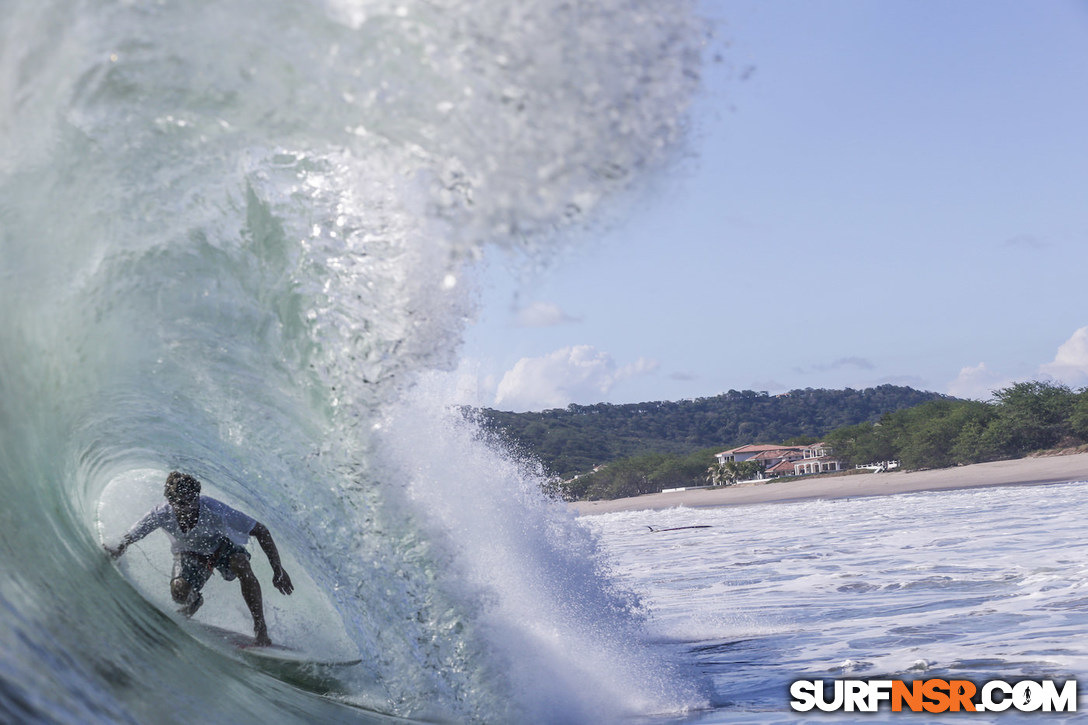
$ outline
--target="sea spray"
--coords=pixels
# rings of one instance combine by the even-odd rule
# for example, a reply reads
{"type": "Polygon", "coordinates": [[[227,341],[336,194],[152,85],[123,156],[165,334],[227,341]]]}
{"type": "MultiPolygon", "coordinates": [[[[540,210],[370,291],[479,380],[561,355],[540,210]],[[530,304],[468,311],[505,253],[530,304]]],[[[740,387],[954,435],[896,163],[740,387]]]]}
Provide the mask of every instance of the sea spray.
{"type": "MultiPolygon", "coordinates": [[[[468,721],[609,718],[627,710],[683,709],[692,702],[690,685],[642,649],[635,603],[614,587],[581,530],[532,492],[538,480],[450,418],[442,396],[413,398],[419,373],[455,364],[459,334],[473,312],[472,264],[490,244],[543,252],[617,194],[666,163],[684,137],[686,104],[697,83],[702,32],[689,4],[618,0],[582,5],[554,2],[157,2],[12,0],[0,29],[0,360],[4,570],[1,579],[4,713],[53,722],[124,721],[354,720],[367,711],[468,721]],[[338,697],[348,710],[203,649],[134,592],[100,554],[99,506],[103,490],[136,470],[188,470],[262,520],[329,598],[365,662],[338,697]],[[448,489],[442,472],[419,470],[429,444],[438,442],[460,478],[448,489]],[[485,510],[457,510],[467,492],[482,499],[484,491],[500,493],[485,510]],[[559,676],[574,659],[584,663],[577,679],[559,676]],[[535,665],[558,675],[544,684],[530,675],[535,665]],[[645,700],[631,682],[655,683],[645,700]]],[[[291,606],[269,590],[268,607],[291,606]]]]}
{"type": "Polygon", "coordinates": [[[542,492],[548,477],[537,462],[512,458],[501,440],[482,432],[470,414],[446,402],[448,389],[440,376],[432,376],[392,407],[377,436],[380,462],[393,461],[405,499],[417,510],[430,540],[443,542],[443,549],[451,555],[440,574],[481,603],[482,639],[522,702],[535,717],[569,722],[610,721],[619,715],[682,711],[702,703],[697,687],[679,674],[679,664],[648,644],[642,626],[646,612],[639,597],[617,585],[608,574],[608,561],[587,529],[573,520],[573,515],[542,492]]]}

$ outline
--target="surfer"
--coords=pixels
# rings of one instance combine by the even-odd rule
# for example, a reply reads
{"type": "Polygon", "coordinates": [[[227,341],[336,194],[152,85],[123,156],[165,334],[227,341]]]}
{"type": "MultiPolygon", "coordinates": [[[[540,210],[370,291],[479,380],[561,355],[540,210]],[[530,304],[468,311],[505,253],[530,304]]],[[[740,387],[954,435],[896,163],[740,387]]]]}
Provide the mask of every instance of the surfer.
{"type": "Polygon", "coordinates": [[[261,587],[250,565],[250,553],[244,548],[250,535],[256,538],[273,568],[273,584],[284,596],[293,593],[293,583],[281,564],[278,551],[269,531],[263,524],[215,499],[200,495],[201,483],[192,476],[175,471],[168,475],[164,489],[166,502],[152,509],[126,533],[117,547],[103,546],[114,559],[121,556],[127,547],[161,527],[170,539],[174,562],[170,586],[172,597],[181,606],[178,611],[189,618],[203,605],[202,589],[216,568],[226,581],[239,579],[244,600],[253,618],[256,645],[270,646],[264,615],[261,587]]]}

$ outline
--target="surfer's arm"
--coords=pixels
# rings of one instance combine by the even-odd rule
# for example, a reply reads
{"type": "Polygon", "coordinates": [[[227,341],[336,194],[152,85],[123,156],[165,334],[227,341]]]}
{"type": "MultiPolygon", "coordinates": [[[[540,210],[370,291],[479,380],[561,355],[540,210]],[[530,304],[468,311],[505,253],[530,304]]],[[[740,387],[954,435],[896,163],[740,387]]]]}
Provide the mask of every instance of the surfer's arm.
{"type": "Polygon", "coordinates": [[[103,545],[105,550],[114,558],[120,557],[131,543],[135,543],[162,526],[162,519],[160,509],[156,508],[147,514],[122,536],[120,543],[115,547],[103,545]]]}
{"type": "Polygon", "coordinates": [[[293,590],[293,585],[289,576],[282,566],[277,548],[269,530],[262,524],[257,522],[249,533],[257,540],[266,555],[273,570],[273,584],[282,594],[291,594],[293,590]]]}

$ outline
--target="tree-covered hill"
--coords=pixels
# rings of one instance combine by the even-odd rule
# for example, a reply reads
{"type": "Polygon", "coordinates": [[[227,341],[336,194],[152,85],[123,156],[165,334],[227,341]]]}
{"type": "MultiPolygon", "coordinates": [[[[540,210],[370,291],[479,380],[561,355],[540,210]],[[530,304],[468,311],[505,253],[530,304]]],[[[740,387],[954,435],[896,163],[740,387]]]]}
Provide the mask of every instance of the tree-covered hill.
{"type": "Polygon", "coordinates": [[[1018,383],[994,392],[992,402],[947,399],[928,402],[915,408],[900,410],[882,417],[877,423],[865,422],[833,431],[825,439],[837,456],[850,464],[877,460],[899,460],[906,469],[938,468],[1014,458],[1054,448],[1073,448],[1088,445],[1088,388],[1075,391],[1064,385],[1050,382],[1031,381],[1018,383]]]}
{"type": "Polygon", "coordinates": [[[580,405],[540,412],[516,413],[485,409],[478,412],[485,426],[501,433],[513,445],[538,457],[551,472],[565,478],[592,470],[593,466],[650,453],[688,454],[707,448],[723,449],[747,443],[787,441],[793,439],[817,439],[838,428],[879,420],[883,415],[947,396],[891,384],[862,390],[801,389],[775,396],[753,391],[732,391],[718,396],[674,402],[580,405]]]}

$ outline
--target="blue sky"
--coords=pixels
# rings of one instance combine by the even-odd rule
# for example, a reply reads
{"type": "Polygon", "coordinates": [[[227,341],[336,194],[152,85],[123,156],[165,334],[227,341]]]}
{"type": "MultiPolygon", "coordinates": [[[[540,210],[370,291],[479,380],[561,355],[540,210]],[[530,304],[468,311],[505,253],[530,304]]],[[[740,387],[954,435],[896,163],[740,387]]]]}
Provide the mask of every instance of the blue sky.
{"type": "Polygon", "coordinates": [[[718,33],[694,112],[690,159],[652,182],[651,190],[607,232],[583,241],[534,272],[497,252],[487,263],[479,320],[467,332],[458,374],[461,401],[515,410],[540,409],[578,403],[677,400],[745,389],[780,392],[796,388],[860,388],[892,383],[984,400],[994,388],[1025,379],[1048,379],[1088,386],[1088,2],[1073,0],[1002,1],[998,0],[825,0],[821,2],[707,0],[704,6],[718,33]]]}

